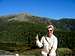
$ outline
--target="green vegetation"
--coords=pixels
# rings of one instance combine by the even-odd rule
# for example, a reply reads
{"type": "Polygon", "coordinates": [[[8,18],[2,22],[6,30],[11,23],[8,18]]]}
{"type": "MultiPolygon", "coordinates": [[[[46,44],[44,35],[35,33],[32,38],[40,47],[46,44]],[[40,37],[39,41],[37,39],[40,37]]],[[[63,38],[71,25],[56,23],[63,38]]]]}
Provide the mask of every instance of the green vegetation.
{"type": "Polygon", "coordinates": [[[3,50],[7,50],[13,52],[19,52],[21,54],[27,54],[25,53],[29,52],[29,54],[34,54],[38,56],[39,56],[40,52],[39,54],[39,50],[35,43],[35,37],[38,33],[39,35],[39,39],[44,35],[45,35],[47,30],[46,30],[47,28],[46,27],[48,22],[53,23],[55,27],[55,32],[53,33],[57,36],[58,40],[58,49],[59,47],[58,51],[60,55],[61,54],[60,56],[64,56],[66,52],[71,53],[72,53],[72,50],[75,49],[75,38],[74,33],[75,35],[75,31],[74,26],[75,28],[74,24],[75,26],[75,20],[73,19],[68,19],[54,20],[50,20],[47,18],[49,20],[46,20],[46,18],[43,18],[35,16],[27,16],[26,14],[26,17],[21,17],[24,18],[23,20],[25,19],[26,20],[26,18],[30,20],[29,21],[21,21],[17,20],[19,21],[16,20],[8,21],[9,19],[16,18],[18,19],[19,16],[17,15],[14,16],[0,17],[0,21],[1,19],[0,24],[0,49],[3,50]],[[34,52],[33,53],[31,52],[30,51],[30,50],[34,52]]]}
{"type": "MultiPolygon", "coordinates": [[[[57,56],[72,56],[72,50],[68,48],[58,48],[57,51],[57,56]]],[[[35,56],[41,56],[40,49],[33,49],[31,50],[27,50],[19,54],[21,55],[32,56],[30,55],[35,56]]]]}

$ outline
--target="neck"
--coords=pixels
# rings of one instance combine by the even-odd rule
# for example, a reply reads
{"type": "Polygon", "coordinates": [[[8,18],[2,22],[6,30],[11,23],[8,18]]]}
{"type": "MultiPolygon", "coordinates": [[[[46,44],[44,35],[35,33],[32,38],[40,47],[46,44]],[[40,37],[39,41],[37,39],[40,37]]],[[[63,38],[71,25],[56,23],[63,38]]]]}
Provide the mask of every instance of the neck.
{"type": "Polygon", "coordinates": [[[49,35],[47,33],[47,35],[50,39],[52,35],[49,35]]]}

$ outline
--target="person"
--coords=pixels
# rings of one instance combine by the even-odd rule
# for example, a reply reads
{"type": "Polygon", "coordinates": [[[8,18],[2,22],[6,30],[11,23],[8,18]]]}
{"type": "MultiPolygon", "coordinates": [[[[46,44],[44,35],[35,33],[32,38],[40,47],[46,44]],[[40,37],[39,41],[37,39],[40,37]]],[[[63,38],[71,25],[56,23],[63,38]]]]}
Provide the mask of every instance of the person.
{"type": "Polygon", "coordinates": [[[42,48],[41,52],[42,56],[56,56],[56,51],[58,42],[57,37],[53,34],[54,28],[54,26],[53,25],[49,25],[48,24],[47,29],[48,32],[46,36],[42,36],[41,40],[39,41],[38,35],[37,33],[36,40],[36,45],[41,48],[42,46],[42,48]]]}

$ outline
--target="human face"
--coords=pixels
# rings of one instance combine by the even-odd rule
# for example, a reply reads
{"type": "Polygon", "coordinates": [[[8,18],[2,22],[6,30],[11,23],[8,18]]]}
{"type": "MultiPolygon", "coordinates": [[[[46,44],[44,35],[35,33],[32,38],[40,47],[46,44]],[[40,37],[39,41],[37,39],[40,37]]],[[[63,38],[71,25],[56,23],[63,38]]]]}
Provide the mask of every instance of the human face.
{"type": "Polygon", "coordinates": [[[52,28],[48,28],[48,35],[50,38],[53,33],[53,29],[52,28]]]}

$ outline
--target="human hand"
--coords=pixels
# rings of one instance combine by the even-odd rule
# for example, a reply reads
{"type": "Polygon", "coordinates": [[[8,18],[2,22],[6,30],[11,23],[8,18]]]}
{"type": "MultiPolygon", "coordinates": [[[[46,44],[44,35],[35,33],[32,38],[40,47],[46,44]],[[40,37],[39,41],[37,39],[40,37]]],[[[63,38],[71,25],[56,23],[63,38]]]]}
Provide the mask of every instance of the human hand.
{"type": "Polygon", "coordinates": [[[36,40],[40,39],[38,37],[38,33],[35,38],[36,38],[36,40]]]}

